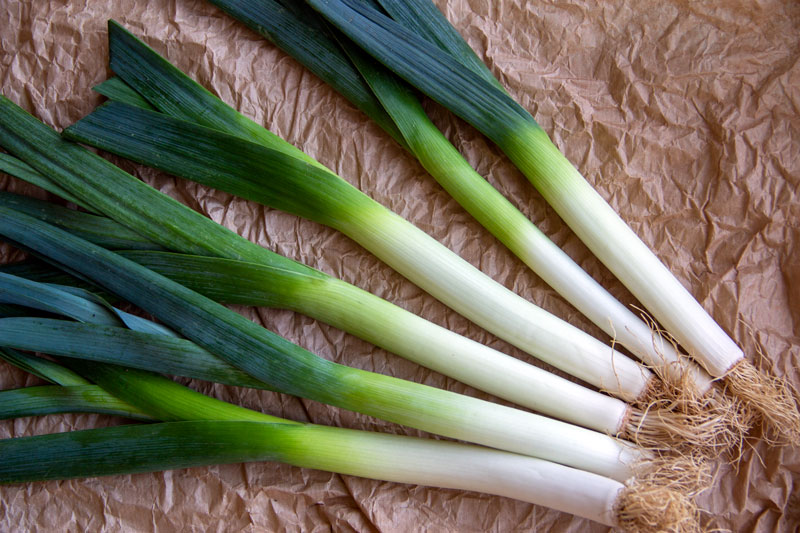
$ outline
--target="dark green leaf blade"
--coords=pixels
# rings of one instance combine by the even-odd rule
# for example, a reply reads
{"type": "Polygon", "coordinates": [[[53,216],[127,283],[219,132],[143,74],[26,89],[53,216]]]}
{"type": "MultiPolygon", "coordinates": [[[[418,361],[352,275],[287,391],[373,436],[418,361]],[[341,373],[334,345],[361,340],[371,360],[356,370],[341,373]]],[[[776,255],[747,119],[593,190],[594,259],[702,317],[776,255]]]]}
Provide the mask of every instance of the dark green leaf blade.
{"type": "Polygon", "coordinates": [[[143,420],[152,420],[151,417],[127,403],[111,395],[97,385],[81,385],[65,386],[49,385],[0,391],[0,419],[6,419],[53,414],[73,413],[77,412],[105,414],[143,420]]]}
{"type": "Polygon", "coordinates": [[[55,283],[63,285],[82,286],[80,287],[87,288],[89,284],[62,271],[43,261],[36,258],[31,258],[21,261],[0,265],[0,272],[16,276],[43,283],[55,283]]]}
{"type": "MultiPolygon", "coordinates": [[[[221,258],[169,252],[138,250],[117,250],[116,253],[140,264],[218,302],[244,305],[298,310],[299,302],[298,291],[323,283],[327,278],[258,263],[221,258]]],[[[101,290],[48,264],[37,260],[27,260],[22,262],[0,266],[0,272],[43,283],[76,286],[84,289],[101,290]]],[[[101,295],[107,302],[110,295],[101,295]]]]}
{"type": "Polygon", "coordinates": [[[174,117],[198,123],[213,129],[243,136],[316,166],[322,166],[303,152],[232,108],[174,66],[116,22],[112,20],[108,23],[110,64],[113,71],[158,110],[174,117]]]}
{"type": "Polygon", "coordinates": [[[256,263],[167,252],[120,251],[119,254],[169,278],[201,294],[218,302],[243,305],[290,309],[298,308],[298,303],[294,295],[299,288],[310,286],[320,281],[318,277],[256,263]]]}
{"type": "MultiPolygon", "coordinates": [[[[18,262],[0,265],[0,273],[8,274],[47,284],[55,284],[63,286],[70,286],[92,291],[109,303],[113,304],[118,298],[105,292],[87,280],[77,277],[59,269],[46,262],[34,257],[18,262]]],[[[14,315],[6,314],[2,316],[33,316],[28,314],[20,315],[15,313],[14,315]]]]}
{"type": "Polygon", "coordinates": [[[131,249],[153,250],[164,249],[146,238],[135,232],[105,217],[84,213],[45,201],[0,190],[0,204],[25,213],[57,226],[94,243],[109,249],[131,249]]]}
{"type": "Polygon", "coordinates": [[[335,227],[346,221],[347,214],[373,208],[378,204],[341,178],[329,171],[265,146],[194,123],[112,101],[64,130],[65,137],[94,146],[182,177],[312,220],[335,227]]]}
{"type": "Polygon", "coordinates": [[[536,125],[529,113],[494,84],[466,68],[448,53],[369,6],[357,0],[307,0],[310,4],[334,25],[367,52],[408,82],[473,125],[501,146],[508,132],[518,126],[536,125]]]}
{"type": "Polygon", "coordinates": [[[113,101],[117,101],[151,110],[156,110],[152,105],[119,77],[113,77],[93,87],[92,90],[104,96],[113,101]]]}
{"type": "Polygon", "coordinates": [[[464,66],[502,90],[504,89],[484,63],[431,0],[377,0],[386,12],[398,23],[434,44],[449,54],[464,66]]]}
{"type": "Polygon", "coordinates": [[[284,425],[247,422],[191,421],[141,425],[129,425],[107,428],[0,440],[0,484],[157,471],[205,465],[252,461],[282,460],[279,443],[275,441],[279,433],[269,430],[284,425]]]}
{"type": "Polygon", "coordinates": [[[209,0],[215,5],[274,43],[335,89],[366,114],[403,146],[404,140],[379,102],[333,38],[329,27],[313,10],[301,2],[279,2],[275,0],[265,0],[258,2],[247,0],[209,0]]]}
{"type": "Polygon", "coordinates": [[[76,295],[58,288],[5,273],[0,273],[0,302],[10,304],[28,307],[42,311],[68,316],[73,319],[85,322],[113,325],[121,325],[120,320],[103,305],[76,295]]]}
{"type": "Polygon", "coordinates": [[[120,327],[106,326],[53,319],[16,317],[0,319],[0,346],[107,363],[163,373],[252,388],[266,388],[264,383],[251,377],[188,340],[169,336],[139,332],[120,327]]]}

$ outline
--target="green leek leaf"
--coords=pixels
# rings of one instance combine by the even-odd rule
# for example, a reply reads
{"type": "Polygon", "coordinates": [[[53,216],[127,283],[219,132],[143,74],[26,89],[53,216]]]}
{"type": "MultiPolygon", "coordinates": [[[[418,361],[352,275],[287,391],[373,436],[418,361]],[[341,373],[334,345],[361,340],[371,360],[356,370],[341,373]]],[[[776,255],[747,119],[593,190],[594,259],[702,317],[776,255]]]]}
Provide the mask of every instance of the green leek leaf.
{"type": "Polygon", "coordinates": [[[161,111],[175,117],[198,122],[208,127],[224,131],[246,132],[260,143],[316,166],[321,166],[315,160],[282,139],[233,109],[183,73],[114,21],[110,20],[108,25],[110,65],[114,72],[152,105],[161,111]],[[164,80],[169,80],[169,85],[165,85],[164,80]]]}
{"type": "Polygon", "coordinates": [[[35,185],[47,191],[88,210],[93,212],[92,208],[83,202],[77,197],[56,183],[22,161],[8,154],[0,152],[0,171],[4,172],[24,181],[35,185]]]}
{"type": "Polygon", "coordinates": [[[245,23],[249,27],[282,48],[293,50],[292,56],[304,65],[311,66],[311,70],[324,81],[328,83],[371,118],[400,144],[405,147],[405,142],[394,124],[372,92],[335,41],[327,24],[309,7],[301,2],[269,0],[254,2],[247,0],[210,0],[213,4],[245,23]]]}
{"type": "Polygon", "coordinates": [[[525,127],[538,127],[530,114],[494,83],[463,65],[460,61],[430,42],[359,0],[307,0],[330,22],[367,52],[411,84],[473,125],[500,145],[510,130],[525,127]]]}
{"type": "Polygon", "coordinates": [[[111,395],[99,386],[93,385],[83,385],[61,386],[49,385],[0,391],[0,419],[7,419],[23,417],[77,412],[106,414],[144,420],[151,420],[152,418],[123,401],[111,395]]]}
{"type": "Polygon", "coordinates": [[[120,321],[117,317],[108,314],[108,310],[103,305],[57,288],[4,273],[0,273],[0,302],[10,304],[28,307],[51,313],[61,314],[85,322],[100,323],[108,325],[119,325],[120,321]]]}
{"type": "Polygon", "coordinates": [[[96,92],[105,96],[110,100],[117,101],[151,110],[156,110],[149,102],[128,85],[121,79],[117,77],[113,77],[91,88],[96,92]]]}
{"type": "Polygon", "coordinates": [[[483,62],[433,3],[429,0],[377,0],[380,5],[396,22],[436,45],[473,72],[503,91],[506,91],[483,62]]]}
{"type": "Polygon", "coordinates": [[[348,215],[362,214],[371,209],[385,209],[344,180],[331,172],[287,154],[221,131],[159,113],[111,101],[64,130],[64,135],[68,138],[96,146],[122,156],[236,195],[334,227],[349,222],[348,215]]]}
{"type": "Polygon", "coordinates": [[[232,385],[255,388],[266,388],[264,384],[251,377],[188,340],[161,334],[145,333],[121,327],[87,324],[64,320],[40,318],[15,317],[0,319],[0,346],[107,363],[232,385]]]}
{"type": "Polygon", "coordinates": [[[50,382],[63,386],[72,386],[89,385],[90,383],[78,374],[52,361],[5,347],[0,349],[0,359],[40,378],[50,382]]]}
{"type": "Polygon", "coordinates": [[[81,212],[44,201],[3,191],[0,191],[0,204],[25,213],[69,231],[87,240],[109,249],[163,249],[137,233],[114,222],[105,217],[81,212]]]}

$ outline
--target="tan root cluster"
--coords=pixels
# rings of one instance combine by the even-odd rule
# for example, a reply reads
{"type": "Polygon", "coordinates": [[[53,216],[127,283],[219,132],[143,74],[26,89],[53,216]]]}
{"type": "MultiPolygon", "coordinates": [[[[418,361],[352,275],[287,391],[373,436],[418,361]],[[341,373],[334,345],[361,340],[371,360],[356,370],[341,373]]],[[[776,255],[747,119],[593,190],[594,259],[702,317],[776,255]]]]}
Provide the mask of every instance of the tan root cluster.
{"type": "Polygon", "coordinates": [[[670,378],[654,379],[646,396],[638,402],[638,407],[631,407],[622,436],[647,449],[659,452],[672,452],[682,455],[701,456],[710,459],[716,459],[727,454],[733,449],[740,448],[744,438],[753,423],[739,400],[722,394],[714,386],[704,394],[697,390],[686,374],[679,384],[670,378]]]}
{"type": "Polygon", "coordinates": [[[690,461],[681,467],[679,459],[674,479],[670,480],[667,474],[668,465],[664,464],[657,467],[649,473],[635,476],[620,493],[616,503],[615,512],[618,527],[626,532],[637,533],[697,533],[701,531],[698,509],[692,500],[693,491],[686,491],[687,486],[697,487],[705,483],[710,483],[710,476],[705,480],[704,469],[697,469],[695,464],[690,461]]]}
{"type": "Polygon", "coordinates": [[[726,392],[731,396],[740,399],[752,417],[763,425],[765,431],[764,439],[774,445],[800,445],[800,413],[795,395],[786,380],[765,374],[747,360],[741,360],[726,373],[723,381],[726,392]]]}
{"type": "MultiPolygon", "coordinates": [[[[716,459],[741,446],[745,436],[751,428],[752,422],[740,400],[724,395],[714,387],[708,390],[700,390],[693,377],[701,372],[697,366],[689,361],[688,357],[683,356],[677,361],[667,361],[665,357],[662,364],[649,367],[656,374],[650,381],[647,388],[630,409],[619,435],[657,453],[675,453],[681,456],[695,456],[716,459]]],[[[641,317],[653,331],[653,346],[657,348],[662,341],[672,343],[676,353],[680,353],[676,341],[642,310],[641,317]]]]}

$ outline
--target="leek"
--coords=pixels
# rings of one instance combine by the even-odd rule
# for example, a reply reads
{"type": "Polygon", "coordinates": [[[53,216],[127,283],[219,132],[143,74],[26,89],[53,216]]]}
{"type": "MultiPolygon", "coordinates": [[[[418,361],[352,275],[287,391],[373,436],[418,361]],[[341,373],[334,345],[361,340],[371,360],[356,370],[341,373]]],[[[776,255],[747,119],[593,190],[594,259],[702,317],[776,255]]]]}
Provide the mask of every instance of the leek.
{"type": "Polygon", "coordinates": [[[375,479],[478,491],[532,502],[588,518],[607,525],[619,525],[621,521],[616,512],[624,485],[612,480],[532,458],[460,444],[320,426],[226,421],[193,421],[117,427],[2,440],[0,446],[4,459],[0,466],[0,479],[5,483],[144,472],[225,463],[271,461],[375,479]]]}
{"type": "Polygon", "coordinates": [[[420,287],[476,323],[539,358],[583,380],[632,400],[644,395],[652,375],[649,371],[588,335],[539,308],[496,283],[412,225],[374,201],[306,155],[228,107],[115,23],[109,22],[111,63],[113,71],[160,111],[179,118],[200,121],[205,127],[119,103],[108,104],[93,114],[64,131],[67,136],[122,155],[334,227],[364,246],[420,287]],[[122,139],[116,135],[125,117],[138,125],[136,132],[127,131],[122,139]],[[142,131],[143,121],[148,120],[148,131],[142,131]]]}
{"type": "Polygon", "coordinates": [[[743,352],[561,153],[527,111],[491,82],[453,55],[428,39],[438,31],[430,23],[433,14],[441,22],[442,14],[431,10],[428,0],[393,1],[381,0],[382,6],[396,18],[406,22],[415,20],[413,28],[407,28],[360,0],[307,0],[311,5],[363,49],[408,82],[474,126],[501,148],[577,235],[711,375],[725,379],[727,387],[761,417],[772,430],[794,442],[800,441],[800,415],[793,395],[785,383],[760,373],[744,356],[743,352]]]}

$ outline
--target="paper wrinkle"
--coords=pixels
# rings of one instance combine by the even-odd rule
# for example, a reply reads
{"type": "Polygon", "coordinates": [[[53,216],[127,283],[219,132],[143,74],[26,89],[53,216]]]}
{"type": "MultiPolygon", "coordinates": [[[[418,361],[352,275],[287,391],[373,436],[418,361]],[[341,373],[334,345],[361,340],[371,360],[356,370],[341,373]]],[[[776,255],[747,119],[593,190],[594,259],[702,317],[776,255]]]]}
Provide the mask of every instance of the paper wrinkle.
{"type": "MultiPolygon", "coordinates": [[[[770,358],[763,365],[800,386],[800,157],[800,32],[800,5],[775,1],[706,3],[644,1],[625,5],[611,3],[436,0],[439,5],[513,95],[536,118],[567,156],[752,358],[758,341],[770,358]]],[[[85,115],[103,100],[90,89],[108,77],[106,20],[116,19],[227,102],[317,158],[371,196],[412,221],[506,286],[605,341],[607,337],[566,303],[473,220],[407,154],[356,109],[278,49],[210,5],[196,0],[91,2],[0,0],[0,78],[3,94],[59,130],[85,115]]],[[[564,533],[608,531],[603,526],[537,506],[488,495],[380,482],[268,463],[217,466],[160,473],[0,487],[0,530],[283,531],[545,531],[564,533]]],[[[328,228],[112,157],[113,161],[168,194],[253,241],[360,286],[444,326],[517,357],[544,366],[447,309],[344,236],[328,228]]],[[[715,526],[738,532],[790,532],[800,526],[800,449],[772,449],[756,439],[737,470],[720,464],[716,489],[700,496],[700,504],[718,516],[715,526]]],[[[626,305],[636,301],[586,249],[507,160],[479,134],[426,99],[425,109],[475,168],[626,305]]],[[[488,395],[409,362],[326,325],[290,312],[236,308],[241,313],[330,360],[488,399],[488,395]]],[[[423,432],[267,391],[243,390],[181,378],[181,382],[219,398],[298,420],[415,435],[423,432]]],[[[98,415],[66,415],[0,422],[1,438],[120,424],[124,420],[98,415]]],[[[0,388],[31,386],[42,382],[4,364],[0,369],[0,388]]],[[[51,196],[3,176],[2,188],[43,198],[51,196]]],[[[4,244],[0,250],[4,262],[24,256],[4,244]]]]}

